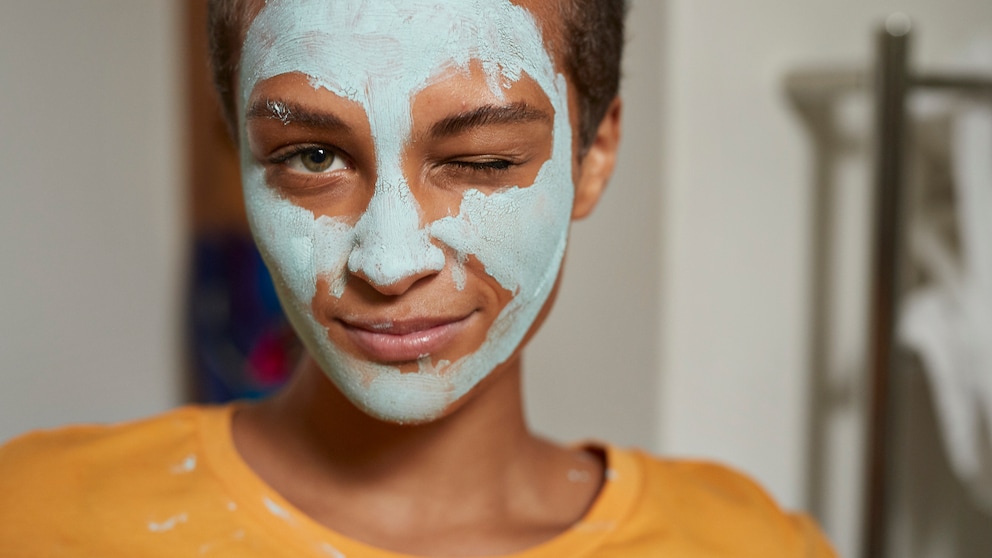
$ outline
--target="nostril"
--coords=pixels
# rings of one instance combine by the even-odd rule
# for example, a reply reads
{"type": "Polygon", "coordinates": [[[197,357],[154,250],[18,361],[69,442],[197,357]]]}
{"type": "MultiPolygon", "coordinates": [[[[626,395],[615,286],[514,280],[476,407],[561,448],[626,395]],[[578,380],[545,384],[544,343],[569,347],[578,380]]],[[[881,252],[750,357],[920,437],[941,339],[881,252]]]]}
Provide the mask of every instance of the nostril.
{"type": "Polygon", "coordinates": [[[353,274],[372,287],[376,291],[383,295],[390,296],[397,296],[401,295],[409,290],[417,283],[427,278],[438,274],[432,270],[424,270],[423,272],[405,276],[394,282],[383,282],[370,277],[360,271],[353,274]]]}
{"type": "Polygon", "coordinates": [[[426,231],[422,229],[417,229],[401,238],[377,238],[378,242],[370,243],[366,240],[358,242],[348,259],[348,268],[352,274],[362,279],[384,294],[400,294],[424,277],[438,273],[445,267],[445,257],[443,251],[430,241],[426,231]]]}

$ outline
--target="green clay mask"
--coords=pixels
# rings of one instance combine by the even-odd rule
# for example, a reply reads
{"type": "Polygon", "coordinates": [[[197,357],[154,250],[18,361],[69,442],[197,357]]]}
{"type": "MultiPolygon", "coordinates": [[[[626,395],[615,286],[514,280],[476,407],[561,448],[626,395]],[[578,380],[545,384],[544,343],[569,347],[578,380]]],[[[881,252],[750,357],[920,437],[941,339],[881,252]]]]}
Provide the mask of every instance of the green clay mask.
{"type": "Polygon", "coordinates": [[[245,131],[245,114],[241,114],[242,169],[247,208],[254,236],[275,280],[282,303],[308,350],[336,386],[358,407],[381,420],[404,423],[429,421],[441,415],[516,351],[553,289],[565,249],[574,193],[572,181],[572,135],[569,121],[565,78],[556,72],[533,15],[506,0],[269,0],[249,28],[243,50],[240,79],[241,106],[246,107],[257,84],[272,77],[294,73],[304,75],[312,86],[361,105],[367,116],[375,149],[376,177],[373,196],[357,222],[318,214],[294,204],[269,184],[262,164],[250,156],[245,131]],[[482,65],[492,95],[502,97],[505,85],[529,77],[546,95],[554,111],[552,152],[532,184],[507,184],[495,191],[465,190],[457,213],[425,223],[402,167],[404,149],[411,140],[411,104],[417,93],[457,72],[468,73],[471,65],[482,65]],[[494,321],[479,349],[451,361],[422,356],[417,372],[401,372],[397,367],[360,358],[335,344],[311,310],[319,278],[325,279],[332,296],[340,298],[357,280],[385,286],[415,275],[449,269],[458,290],[464,285],[464,262],[471,256],[513,297],[494,321]]]}

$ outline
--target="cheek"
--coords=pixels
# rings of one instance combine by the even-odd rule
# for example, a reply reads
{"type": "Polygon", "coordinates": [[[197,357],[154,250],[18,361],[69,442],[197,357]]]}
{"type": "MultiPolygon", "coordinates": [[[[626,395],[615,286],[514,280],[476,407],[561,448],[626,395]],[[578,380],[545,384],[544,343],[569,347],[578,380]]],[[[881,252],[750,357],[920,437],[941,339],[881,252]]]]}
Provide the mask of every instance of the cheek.
{"type": "Polygon", "coordinates": [[[553,279],[564,251],[574,194],[571,178],[572,170],[567,144],[544,163],[530,185],[523,187],[511,186],[487,194],[474,189],[464,192],[457,214],[437,220],[429,226],[431,236],[439,242],[452,248],[462,260],[468,255],[475,256],[482,264],[486,272],[505,289],[513,293],[523,293],[526,300],[537,290],[544,290],[549,279],[553,279]]]}
{"type": "Polygon", "coordinates": [[[336,278],[330,274],[319,274],[316,283],[316,293],[310,304],[309,309],[315,320],[326,327],[330,324],[328,316],[332,316],[340,299],[331,295],[336,278]]]}
{"type": "Polygon", "coordinates": [[[491,197],[473,208],[473,213],[480,216],[480,236],[483,242],[479,249],[488,271],[507,289],[529,296],[530,292],[543,283],[552,269],[556,269],[563,249],[569,221],[570,189],[559,184],[538,181],[529,188],[509,190],[491,197]]]}
{"type": "Polygon", "coordinates": [[[297,301],[307,301],[312,298],[315,286],[314,249],[314,222],[312,214],[279,198],[269,190],[262,179],[260,169],[246,169],[245,188],[246,208],[253,235],[261,253],[270,271],[280,285],[289,290],[297,301]]]}
{"type": "Polygon", "coordinates": [[[265,183],[262,169],[248,165],[244,167],[246,208],[253,235],[267,265],[285,298],[284,304],[289,312],[309,313],[311,302],[318,290],[317,278],[332,277],[325,288],[339,296],[343,288],[343,270],[353,237],[353,227],[340,220],[324,216],[315,219],[312,212],[280,197],[265,183]]]}
{"type": "Polygon", "coordinates": [[[344,291],[347,280],[346,268],[349,256],[354,244],[355,234],[355,228],[338,219],[322,216],[316,220],[314,235],[314,265],[318,280],[328,281],[327,290],[317,292],[328,292],[336,299],[340,298],[344,291]]]}

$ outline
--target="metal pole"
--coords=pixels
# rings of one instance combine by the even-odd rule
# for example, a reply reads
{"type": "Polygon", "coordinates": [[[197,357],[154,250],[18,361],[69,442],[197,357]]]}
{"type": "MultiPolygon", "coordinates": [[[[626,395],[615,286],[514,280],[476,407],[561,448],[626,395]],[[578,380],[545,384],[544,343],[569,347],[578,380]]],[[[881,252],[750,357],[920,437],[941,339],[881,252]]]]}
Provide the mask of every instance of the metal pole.
{"type": "Polygon", "coordinates": [[[952,90],[964,94],[968,94],[992,96],[992,78],[982,75],[948,74],[932,74],[930,75],[918,75],[913,77],[911,84],[915,88],[920,88],[952,90]]]}
{"type": "Polygon", "coordinates": [[[871,284],[870,353],[871,393],[868,429],[864,546],[863,558],[880,558],[885,557],[892,464],[889,459],[894,422],[892,399],[893,390],[894,336],[899,298],[899,271],[901,267],[901,190],[904,172],[904,149],[906,138],[906,99],[909,80],[907,67],[909,34],[907,30],[884,30],[879,33],[877,47],[875,97],[876,119],[875,220],[873,266],[871,284]]]}

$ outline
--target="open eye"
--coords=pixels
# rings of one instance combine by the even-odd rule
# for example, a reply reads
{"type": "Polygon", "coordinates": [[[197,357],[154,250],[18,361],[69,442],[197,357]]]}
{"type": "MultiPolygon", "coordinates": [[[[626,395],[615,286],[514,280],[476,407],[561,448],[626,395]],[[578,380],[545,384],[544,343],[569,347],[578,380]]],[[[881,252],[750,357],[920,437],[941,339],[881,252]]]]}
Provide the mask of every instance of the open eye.
{"type": "Polygon", "coordinates": [[[290,169],[297,172],[312,174],[326,173],[349,168],[346,160],[335,150],[323,147],[305,147],[285,156],[281,161],[290,169]]]}

